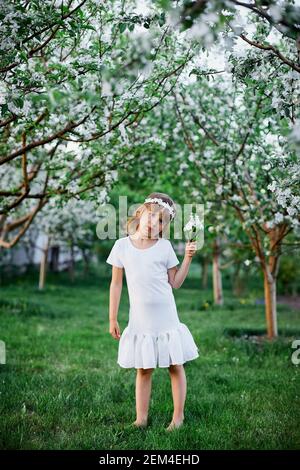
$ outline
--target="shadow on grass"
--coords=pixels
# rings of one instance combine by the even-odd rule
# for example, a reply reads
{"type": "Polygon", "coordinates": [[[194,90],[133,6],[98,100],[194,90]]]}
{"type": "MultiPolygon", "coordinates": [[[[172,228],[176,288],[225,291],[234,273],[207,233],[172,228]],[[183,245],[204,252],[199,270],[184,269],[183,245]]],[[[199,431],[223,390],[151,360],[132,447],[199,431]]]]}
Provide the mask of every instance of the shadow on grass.
{"type": "Polygon", "coordinates": [[[51,308],[47,305],[29,301],[25,299],[0,299],[0,315],[5,312],[7,314],[16,315],[24,317],[28,317],[37,316],[41,318],[66,318],[71,316],[70,311],[66,310],[56,309],[51,308]]]}
{"type": "MultiPolygon", "coordinates": [[[[268,339],[265,328],[251,328],[243,327],[239,328],[226,328],[223,330],[223,334],[228,337],[240,339],[250,339],[257,338],[262,340],[266,340],[268,339]]],[[[274,339],[289,339],[292,337],[300,337],[300,329],[294,328],[278,328],[278,337],[274,339]]]]}

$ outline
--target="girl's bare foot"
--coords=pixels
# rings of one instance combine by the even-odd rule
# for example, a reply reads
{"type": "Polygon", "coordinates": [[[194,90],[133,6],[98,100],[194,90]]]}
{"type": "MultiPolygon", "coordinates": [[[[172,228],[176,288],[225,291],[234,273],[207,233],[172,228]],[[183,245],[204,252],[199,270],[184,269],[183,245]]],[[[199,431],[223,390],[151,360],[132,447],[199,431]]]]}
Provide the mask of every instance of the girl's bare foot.
{"type": "Polygon", "coordinates": [[[172,431],[172,430],[180,428],[183,424],[184,419],[178,420],[176,420],[172,419],[171,423],[169,425],[166,429],[168,431],[172,431]]]}
{"type": "Polygon", "coordinates": [[[142,419],[144,420],[135,420],[132,424],[132,426],[138,427],[138,428],[142,427],[146,427],[148,423],[147,424],[147,419],[142,419]]]}

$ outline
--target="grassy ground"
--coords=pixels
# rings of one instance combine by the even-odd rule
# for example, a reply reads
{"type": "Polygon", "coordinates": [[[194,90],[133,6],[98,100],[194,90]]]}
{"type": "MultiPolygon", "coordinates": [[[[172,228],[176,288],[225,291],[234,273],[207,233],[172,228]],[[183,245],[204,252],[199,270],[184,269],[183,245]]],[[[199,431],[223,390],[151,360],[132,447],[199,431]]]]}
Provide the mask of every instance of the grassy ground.
{"type": "MultiPolygon", "coordinates": [[[[175,449],[300,449],[300,368],[291,363],[292,340],[300,337],[300,313],[285,306],[279,306],[279,322],[280,338],[272,343],[251,341],[244,335],[265,333],[264,306],[255,304],[253,292],[242,299],[233,299],[227,290],[225,307],[220,308],[210,307],[211,292],[200,289],[197,279],[187,279],[181,289],[174,291],[180,319],[189,327],[200,349],[201,357],[185,364],[188,388],[185,411],[185,425],[169,434],[164,430],[172,418],[172,399],[168,369],[158,369],[154,371],[149,417],[150,423],[148,429],[125,429],[135,418],[135,369],[122,369],[116,364],[118,343],[108,334],[108,306],[109,266],[102,273],[77,279],[72,285],[65,274],[48,277],[45,292],[39,292],[33,279],[27,277],[1,287],[0,315],[1,339],[6,342],[7,363],[0,366],[0,447],[7,449],[175,449]]],[[[121,331],[126,326],[128,317],[128,303],[126,287],[124,286],[119,317],[121,331]]]]}

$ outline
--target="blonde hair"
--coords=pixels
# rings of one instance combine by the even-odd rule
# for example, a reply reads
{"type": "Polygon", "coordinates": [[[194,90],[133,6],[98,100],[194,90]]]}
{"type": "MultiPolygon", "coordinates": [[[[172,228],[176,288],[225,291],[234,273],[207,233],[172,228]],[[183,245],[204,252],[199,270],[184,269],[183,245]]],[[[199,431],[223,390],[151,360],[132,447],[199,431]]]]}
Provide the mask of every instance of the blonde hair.
{"type": "MultiPolygon", "coordinates": [[[[144,211],[149,209],[153,203],[147,202],[148,203],[143,203],[135,210],[133,215],[127,220],[126,227],[127,235],[130,235],[136,232],[139,226],[140,219],[144,211]]],[[[154,192],[150,194],[145,198],[160,198],[164,202],[168,203],[173,209],[176,216],[176,210],[175,203],[171,197],[164,193],[154,192]]],[[[162,206],[159,207],[163,214],[168,215],[168,223],[172,220],[170,218],[170,214],[168,210],[162,206]]],[[[163,237],[162,236],[168,225],[168,224],[164,224],[166,225],[159,232],[159,237],[163,237]]]]}

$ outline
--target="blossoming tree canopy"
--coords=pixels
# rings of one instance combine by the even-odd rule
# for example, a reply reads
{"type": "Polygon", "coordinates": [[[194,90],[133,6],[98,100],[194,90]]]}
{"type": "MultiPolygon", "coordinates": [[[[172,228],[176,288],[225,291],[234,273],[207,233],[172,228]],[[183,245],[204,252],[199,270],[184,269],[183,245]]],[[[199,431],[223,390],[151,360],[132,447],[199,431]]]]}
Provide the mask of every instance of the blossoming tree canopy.
{"type": "MultiPolygon", "coordinates": [[[[238,77],[224,87],[224,79],[215,78],[212,85],[205,79],[200,77],[195,84],[178,91],[172,103],[167,104],[176,111],[178,120],[181,124],[181,131],[172,135],[172,143],[181,156],[180,160],[186,163],[185,179],[189,179],[189,173],[195,173],[191,178],[198,180],[198,186],[210,186],[212,200],[223,200],[234,209],[245,231],[248,235],[256,255],[259,259],[264,272],[268,329],[269,336],[277,335],[276,312],[276,285],[282,241],[292,229],[299,230],[300,216],[299,171],[299,156],[288,138],[289,126],[292,126],[292,117],[282,117],[277,110],[271,110],[272,99],[267,78],[258,85],[256,81],[245,87],[238,77]]],[[[292,99],[287,93],[286,100],[292,99]]],[[[276,83],[273,90],[276,94],[276,83]]]]}
{"type": "Polygon", "coordinates": [[[117,176],[117,169],[135,156],[135,150],[132,140],[132,131],[149,111],[159,104],[175,85],[186,65],[197,49],[185,41],[180,41],[171,26],[166,21],[164,12],[153,5],[146,13],[139,11],[135,1],[126,1],[126,11],[122,1],[101,2],[87,0],[79,2],[45,1],[30,2],[26,4],[6,2],[2,5],[0,82],[1,100],[1,149],[0,168],[2,185],[0,206],[1,220],[1,246],[6,247],[14,246],[23,235],[40,209],[52,199],[58,206],[71,197],[87,197],[102,203],[112,182],[117,176]]]}

